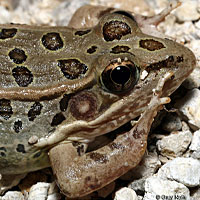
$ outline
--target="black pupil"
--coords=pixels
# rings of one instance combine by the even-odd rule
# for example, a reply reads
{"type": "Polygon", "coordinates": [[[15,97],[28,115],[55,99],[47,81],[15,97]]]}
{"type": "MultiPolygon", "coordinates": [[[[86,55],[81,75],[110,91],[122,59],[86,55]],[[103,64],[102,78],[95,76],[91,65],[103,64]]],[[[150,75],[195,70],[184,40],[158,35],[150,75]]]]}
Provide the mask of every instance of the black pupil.
{"type": "Polygon", "coordinates": [[[128,67],[124,66],[120,66],[116,67],[116,68],[112,70],[111,77],[112,79],[115,83],[124,85],[129,79],[130,77],[130,69],[128,67]]]}

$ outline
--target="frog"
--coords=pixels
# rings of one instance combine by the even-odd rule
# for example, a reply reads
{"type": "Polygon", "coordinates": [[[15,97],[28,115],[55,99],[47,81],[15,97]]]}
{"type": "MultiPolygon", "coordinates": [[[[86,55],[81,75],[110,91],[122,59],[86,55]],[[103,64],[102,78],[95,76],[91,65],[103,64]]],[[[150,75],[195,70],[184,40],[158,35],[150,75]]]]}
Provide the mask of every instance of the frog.
{"type": "MultiPolygon", "coordinates": [[[[3,183],[4,178],[15,176],[48,167],[52,168],[58,185],[64,195],[71,198],[82,197],[105,186],[139,164],[146,150],[148,134],[155,116],[170,100],[169,96],[175,91],[194,69],[196,65],[196,58],[190,49],[168,38],[150,35],[142,30],[150,24],[141,21],[147,18],[136,16],[127,11],[112,8],[98,7],[95,21],[85,26],[74,27],[73,17],[68,27],[62,26],[57,27],[13,24],[4,24],[0,25],[0,115],[0,172],[3,183]],[[96,138],[117,129],[136,117],[140,117],[130,130],[120,134],[111,142],[92,151],[87,151],[88,145],[94,142],[96,138]]],[[[148,20],[156,24],[166,14],[166,10],[159,16],[148,20]]],[[[167,9],[168,13],[178,5],[170,5],[167,9]]]]}

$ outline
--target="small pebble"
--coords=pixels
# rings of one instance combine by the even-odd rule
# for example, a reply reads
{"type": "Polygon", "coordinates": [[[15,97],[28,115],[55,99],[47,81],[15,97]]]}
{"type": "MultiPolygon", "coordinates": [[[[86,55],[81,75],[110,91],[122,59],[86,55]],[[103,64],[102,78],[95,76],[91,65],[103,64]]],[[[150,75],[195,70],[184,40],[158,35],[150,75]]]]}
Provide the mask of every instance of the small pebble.
{"type": "Polygon", "coordinates": [[[180,156],[186,151],[191,142],[192,138],[192,133],[189,131],[179,131],[175,132],[174,132],[168,136],[163,137],[162,139],[157,142],[157,147],[161,154],[161,155],[165,156],[169,158],[172,158],[180,156]]]}
{"type": "Polygon", "coordinates": [[[167,200],[171,198],[176,196],[179,199],[190,200],[190,193],[188,188],[182,184],[175,181],[167,180],[165,180],[156,176],[152,176],[152,177],[147,178],[145,185],[145,192],[144,199],[142,200],[148,200],[167,199],[167,200]]]}
{"type": "Polygon", "coordinates": [[[25,199],[22,193],[21,192],[13,191],[9,191],[2,197],[0,197],[0,200],[25,200],[25,199]]]}
{"type": "Polygon", "coordinates": [[[137,196],[134,190],[130,189],[130,188],[125,187],[123,188],[122,188],[115,193],[115,197],[114,200],[138,200],[137,196]]]}
{"type": "Polygon", "coordinates": [[[158,171],[158,177],[162,178],[163,179],[174,180],[185,185],[185,186],[192,187],[200,186],[200,161],[196,159],[190,158],[176,158],[163,165],[158,171]]]}
{"type": "Polygon", "coordinates": [[[195,88],[187,93],[184,97],[184,102],[183,100],[179,100],[175,105],[176,108],[180,110],[181,113],[184,118],[188,119],[188,121],[192,129],[197,130],[199,127],[200,129],[200,90],[195,88]]]}
{"type": "Polygon", "coordinates": [[[174,131],[178,131],[179,130],[182,128],[182,124],[180,118],[175,114],[168,113],[164,118],[162,121],[162,126],[163,130],[170,132],[174,131]]]}

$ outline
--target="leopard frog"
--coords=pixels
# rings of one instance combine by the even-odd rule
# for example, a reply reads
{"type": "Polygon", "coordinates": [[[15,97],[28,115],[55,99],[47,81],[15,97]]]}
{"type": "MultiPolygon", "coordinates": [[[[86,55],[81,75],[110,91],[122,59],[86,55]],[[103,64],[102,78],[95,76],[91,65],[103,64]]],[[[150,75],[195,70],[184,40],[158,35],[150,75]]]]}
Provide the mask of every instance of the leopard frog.
{"type": "Polygon", "coordinates": [[[142,32],[134,16],[127,12],[107,9],[107,13],[101,12],[99,21],[95,26],[88,28],[79,28],[17,25],[13,24],[7,25],[0,25],[0,153],[0,172],[3,177],[37,170],[51,166],[56,176],[58,184],[64,194],[70,197],[83,196],[106,185],[138,164],[145,152],[148,133],[154,117],[163,104],[170,102],[168,96],[178,88],[195,67],[195,57],[189,49],[171,40],[148,35],[142,32]],[[116,129],[132,119],[141,115],[140,119],[131,130],[116,137],[114,141],[107,145],[94,151],[85,153],[87,144],[91,143],[96,137],[107,133],[116,129]]]}

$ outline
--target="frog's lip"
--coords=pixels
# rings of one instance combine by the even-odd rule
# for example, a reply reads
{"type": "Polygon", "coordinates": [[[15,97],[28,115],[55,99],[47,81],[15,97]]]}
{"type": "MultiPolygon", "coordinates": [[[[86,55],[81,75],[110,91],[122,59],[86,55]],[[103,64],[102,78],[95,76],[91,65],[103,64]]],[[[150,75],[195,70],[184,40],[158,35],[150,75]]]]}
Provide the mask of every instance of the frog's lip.
{"type": "MultiPolygon", "coordinates": [[[[58,126],[56,130],[48,137],[44,138],[40,138],[36,144],[34,144],[34,146],[39,147],[49,146],[53,145],[62,141],[68,142],[75,141],[86,143],[88,143],[94,139],[96,137],[105,134],[114,130],[115,130],[136,117],[140,115],[148,104],[149,100],[152,97],[148,97],[145,102],[143,101],[141,105],[139,105],[137,110],[129,109],[131,108],[124,109],[119,111],[119,107],[123,107],[124,103],[123,99],[115,103],[115,106],[113,106],[109,110],[105,111],[105,113],[94,120],[87,122],[82,120],[78,120],[69,124],[62,124],[62,126],[58,126]],[[115,109],[117,105],[118,109],[115,109]],[[66,135],[66,132],[70,134],[66,135]],[[118,114],[113,114],[113,113],[117,113],[118,114]]],[[[139,102],[135,102],[137,103],[141,103],[141,101],[139,102]]],[[[131,101],[131,98],[128,99],[131,101]]]]}
{"type": "MultiPolygon", "coordinates": [[[[88,121],[78,120],[73,122],[69,124],[63,124],[57,127],[55,131],[45,138],[40,138],[35,145],[37,147],[42,147],[55,145],[56,143],[63,142],[70,142],[75,141],[79,142],[88,143],[92,141],[96,137],[107,133],[117,129],[126,123],[139,116],[145,109],[149,102],[152,97],[152,92],[151,92],[145,96],[145,100],[141,100],[140,98],[135,99],[134,94],[130,94],[126,99],[121,99],[113,104],[112,106],[101,115],[95,119],[91,121],[87,122],[88,121]],[[126,104],[132,105],[126,108],[126,104]],[[134,98],[134,103],[132,102],[134,98]]],[[[178,83],[168,87],[171,89],[165,89],[164,95],[168,96],[180,85],[182,81],[178,80],[172,80],[178,83]]]]}
{"type": "MultiPolygon", "coordinates": [[[[113,104],[114,105],[107,110],[101,115],[94,120],[88,122],[79,120],[69,124],[63,124],[57,127],[54,133],[51,133],[49,137],[39,139],[35,146],[39,147],[50,146],[63,141],[66,142],[76,141],[86,143],[90,142],[91,140],[100,135],[102,135],[116,129],[124,124],[129,121],[140,115],[145,109],[149,102],[152,96],[152,91],[149,91],[149,94],[145,94],[145,99],[141,100],[141,94],[136,100],[135,94],[131,94],[125,99],[121,99],[113,104]],[[126,105],[131,105],[127,109],[126,105]],[[135,107],[134,104],[139,104],[135,107]]],[[[163,88],[163,96],[168,96],[179,87],[182,82],[186,79],[196,66],[195,58],[192,52],[188,48],[187,55],[184,55],[186,63],[184,66],[188,66],[184,71],[182,67],[175,68],[175,78],[171,81],[167,81],[163,88]]],[[[169,67],[167,71],[170,71],[169,67]]]]}

